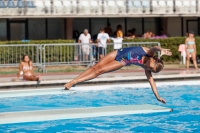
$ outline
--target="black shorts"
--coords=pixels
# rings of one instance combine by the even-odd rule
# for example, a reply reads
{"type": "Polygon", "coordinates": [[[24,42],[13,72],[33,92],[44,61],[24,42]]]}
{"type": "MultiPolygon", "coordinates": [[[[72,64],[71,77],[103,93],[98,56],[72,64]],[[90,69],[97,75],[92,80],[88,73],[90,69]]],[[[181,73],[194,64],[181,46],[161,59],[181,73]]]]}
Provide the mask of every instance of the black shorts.
{"type": "Polygon", "coordinates": [[[105,48],[101,47],[98,47],[98,51],[99,55],[105,55],[106,54],[105,51],[106,53],[105,48]]]}

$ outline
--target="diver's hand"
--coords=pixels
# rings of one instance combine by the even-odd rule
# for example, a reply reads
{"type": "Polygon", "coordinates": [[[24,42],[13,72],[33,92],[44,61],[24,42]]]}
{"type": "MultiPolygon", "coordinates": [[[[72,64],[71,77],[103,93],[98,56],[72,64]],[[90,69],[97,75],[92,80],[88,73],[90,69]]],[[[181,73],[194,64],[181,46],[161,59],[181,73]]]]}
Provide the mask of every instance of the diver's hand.
{"type": "Polygon", "coordinates": [[[163,98],[159,97],[159,98],[156,99],[164,104],[166,104],[166,102],[163,98]]]}
{"type": "Polygon", "coordinates": [[[164,55],[171,56],[172,55],[172,51],[171,53],[170,49],[163,49],[162,47],[161,51],[161,55],[160,56],[164,55]]]}

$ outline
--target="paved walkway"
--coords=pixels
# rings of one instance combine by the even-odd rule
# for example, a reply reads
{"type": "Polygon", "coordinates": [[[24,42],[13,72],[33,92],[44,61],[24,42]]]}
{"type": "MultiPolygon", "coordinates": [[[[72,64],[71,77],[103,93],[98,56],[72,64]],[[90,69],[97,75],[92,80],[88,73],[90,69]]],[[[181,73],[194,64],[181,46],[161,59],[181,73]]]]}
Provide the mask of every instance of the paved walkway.
{"type": "MultiPolygon", "coordinates": [[[[139,69],[135,70],[119,70],[112,72],[100,75],[98,78],[102,78],[109,77],[111,78],[116,77],[125,77],[140,76],[144,76],[144,70],[142,69],[139,69]]],[[[66,72],[62,73],[42,73],[40,74],[42,78],[43,81],[50,80],[61,80],[65,79],[67,80],[72,79],[82,73],[80,72],[66,72]]],[[[180,75],[180,74],[184,76],[184,75],[191,74],[200,74],[200,71],[194,70],[195,69],[188,70],[182,69],[184,68],[178,69],[179,68],[174,69],[172,68],[168,68],[170,69],[165,69],[159,73],[152,75],[170,75],[168,74],[180,75]]],[[[12,74],[7,74],[9,75],[0,75],[0,83],[5,82],[9,82],[13,79],[16,78],[16,75],[12,74]]],[[[22,77],[19,78],[22,80],[22,77]]]]}
{"type": "MultiPolygon", "coordinates": [[[[22,80],[22,77],[20,78],[21,80],[16,82],[12,82],[11,80],[17,76],[15,75],[0,75],[0,88],[6,88],[21,87],[26,86],[26,87],[35,85],[38,86],[47,86],[60,85],[64,85],[65,83],[78,76],[81,72],[67,72],[63,73],[43,73],[41,74],[42,78],[42,81],[38,84],[37,82],[33,81],[26,81],[22,80]]],[[[132,70],[119,70],[117,71],[104,74],[92,80],[83,83],[108,83],[113,82],[111,83],[118,82],[130,82],[147,81],[143,70],[139,68],[140,69],[132,70]]],[[[174,68],[176,69],[171,68],[167,68],[165,69],[159,73],[155,74],[153,74],[154,79],[157,80],[174,80],[191,79],[195,79],[199,78],[200,80],[200,71],[194,69],[186,70],[182,68],[174,68]]]]}

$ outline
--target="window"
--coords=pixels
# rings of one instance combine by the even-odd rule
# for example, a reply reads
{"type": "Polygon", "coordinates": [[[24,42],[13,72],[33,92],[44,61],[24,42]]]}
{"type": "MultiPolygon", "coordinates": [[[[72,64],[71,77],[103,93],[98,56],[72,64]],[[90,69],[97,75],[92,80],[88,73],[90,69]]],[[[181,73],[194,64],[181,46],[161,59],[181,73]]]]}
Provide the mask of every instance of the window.
{"type": "Polygon", "coordinates": [[[6,19],[0,19],[0,30],[1,28],[0,33],[0,39],[1,41],[6,40],[7,40],[7,26],[6,22],[7,24],[6,19]]]}
{"type": "Polygon", "coordinates": [[[127,30],[131,30],[131,29],[135,28],[136,30],[135,34],[138,36],[139,34],[139,36],[143,35],[142,30],[142,19],[140,18],[127,18],[127,30]]]}
{"type": "Polygon", "coordinates": [[[46,32],[45,19],[29,19],[28,22],[29,34],[28,32],[29,36],[29,39],[32,40],[45,40],[46,38],[46,32]]]}
{"type": "Polygon", "coordinates": [[[65,31],[64,26],[64,19],[48,19],[47,23],[48,21],[48,37],[46,38],[51,39],[64,39],[64,29],[65,31]]]}

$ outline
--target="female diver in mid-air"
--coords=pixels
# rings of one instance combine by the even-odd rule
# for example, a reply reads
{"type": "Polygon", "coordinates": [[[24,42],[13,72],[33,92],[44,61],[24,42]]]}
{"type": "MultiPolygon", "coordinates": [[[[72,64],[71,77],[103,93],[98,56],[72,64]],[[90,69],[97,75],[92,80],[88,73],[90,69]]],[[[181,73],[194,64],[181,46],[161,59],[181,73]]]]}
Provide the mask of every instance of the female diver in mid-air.
{"type": "Polygon", "coordinates": [[[171,56],[172,54],[169,49],[165,49],[158,46],[155,46],[150,49],[146,47],[136,46],[135,47],[131,47],[125,48],[110,52],[104,57],[96,64],[84,72],[74,79],[68,83],[67,82],[64,86],[66,90],[68,90],[74,85],[81,82],[92,79],[104,73],[116,70],[121,68],[124,66],[131,65],[131,64],[135,65],[140,66],[145,69],[145,73],[148,80],[151,86],[153,92],[158,101],[163,102],[161,103],[166,103],[164,99],[159,96],[157,90],[156,85],[152,76],[151,72],[156,73],[160,72],[163,69],[164,65],[162,61],[154,56],[154,52],[160,51],[162,57],[162,55],[166,55],[171,56]]]}

